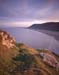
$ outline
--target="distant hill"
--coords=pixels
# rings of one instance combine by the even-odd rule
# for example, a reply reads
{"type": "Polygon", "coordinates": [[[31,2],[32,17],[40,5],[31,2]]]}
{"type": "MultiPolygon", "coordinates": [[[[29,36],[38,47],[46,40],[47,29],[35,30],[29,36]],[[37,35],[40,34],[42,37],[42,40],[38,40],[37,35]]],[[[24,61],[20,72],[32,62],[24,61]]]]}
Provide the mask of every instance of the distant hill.
{"type": "Polygon", "coordinates": [[[44,49],[40,50],[39,49],[37,50],[33,48],[29,47],[26,45],[22,43],[17,43],[10,34],[4,31],[1,31],[0,29],[0,75],[59,75],[59,56],[58,56],[52,52],[48,50],[44,49]]]}
{"type": "Polygon", "coordinates": [[[47,22],[49,23],[38,24],[34,24],[28,28],[32,29],[37,29],[44,30],[55,31],[59,31],[59,22],[47,22]]]}

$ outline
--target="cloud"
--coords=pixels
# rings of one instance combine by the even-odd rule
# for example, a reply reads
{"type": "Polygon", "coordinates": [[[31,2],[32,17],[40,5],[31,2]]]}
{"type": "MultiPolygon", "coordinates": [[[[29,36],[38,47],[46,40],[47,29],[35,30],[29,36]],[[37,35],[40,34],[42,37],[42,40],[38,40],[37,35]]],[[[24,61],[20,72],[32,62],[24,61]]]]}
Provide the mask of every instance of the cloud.
{"type": "Polygon", "coordinates": [[[59,1],[57,0],[0,0],[0,21],[2,21],[4,25],[5,22],[6,25],[10,25],[11,23],[11,26],[16,26],[16,22],[18,26],[22,26],[20,25],[24,26],[28,26],[26,25],[33,23],[34,21],[34,23],[39,21],[41,24],[41,22],[54,21],[59,21],[59,15],[58,17],[59,13],[59,1]],[[26,23],[23,23],[24,22],[26,23]]]}
{"type": "Polygon", "coordinates": [[[9,22],[11,21],[7,22],[6,21],[4,22],[0,22],[0,26],[3,27],[27,27],[33,24],[34,23],[29,21],[27,22],[18,22],[20,21],[13,22],[9,22]]]}

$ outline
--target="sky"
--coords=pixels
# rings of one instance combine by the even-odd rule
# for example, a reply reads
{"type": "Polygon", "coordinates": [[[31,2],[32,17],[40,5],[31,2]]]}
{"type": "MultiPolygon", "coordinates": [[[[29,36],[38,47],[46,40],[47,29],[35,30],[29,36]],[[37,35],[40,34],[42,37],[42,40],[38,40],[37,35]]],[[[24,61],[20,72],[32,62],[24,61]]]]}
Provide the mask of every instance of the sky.
{"type": "Polygon", "coordinates": [[[59,0],[0,0],[0,26],[3,27],[1,26],[5,27],[7,26],[10,27],[27,27],[35,23],[39,23],[52,22],[59,22],[59,0]]]}

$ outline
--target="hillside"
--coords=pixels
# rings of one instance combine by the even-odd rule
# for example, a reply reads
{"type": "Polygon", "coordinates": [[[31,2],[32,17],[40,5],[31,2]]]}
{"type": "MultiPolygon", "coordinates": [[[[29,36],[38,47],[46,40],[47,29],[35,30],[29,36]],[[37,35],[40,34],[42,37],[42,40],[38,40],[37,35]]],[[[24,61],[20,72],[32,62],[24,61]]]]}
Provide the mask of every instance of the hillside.
{"type": "Polygon", "coordinates": [[[53,37],[57,40],[59,41],[59,22],[47,22],[49,23],[38,24],[34,24],[31,26],[27,28],[32,29],[35,31],[41,32],[48,35],[53,37]]]}
{"type": "Polygon", "coordinates": [[[37,29],[44,30],[55,31],[59,31],[59,22],[47,22],[49,23],[38,24],[34,24],[28,28],[32,29],[37,29]]]}
{"type": "Polygon", "coordinates": [[[37,50],[26,45],[22,43],[16,43],[15,39],[8,33],[4,31],[1,31],[0,29],[0,75],[59,75],[59,56],[58,56],[52,52],[48,50],[44,49],[40,50],[39,49],[37,50]]]}

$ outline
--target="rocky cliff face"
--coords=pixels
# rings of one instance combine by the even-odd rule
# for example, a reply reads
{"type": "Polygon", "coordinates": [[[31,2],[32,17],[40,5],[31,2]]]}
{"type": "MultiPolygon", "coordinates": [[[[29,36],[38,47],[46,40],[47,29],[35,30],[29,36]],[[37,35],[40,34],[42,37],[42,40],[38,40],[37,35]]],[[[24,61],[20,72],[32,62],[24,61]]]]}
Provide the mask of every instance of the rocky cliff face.
{"type": "Polygon", "coordinates": [[[15,46],[15,42],[16,42],[14,38],[10,35],[8,35],[10,34],[4,31],[0,30],[0,43],[5,46],[9,48],[13,48],[11,47],[15,46]]]}
{"type": "Polygon", "coordinates": [[[12,57],[16,56],[17,53],[18,55],[18,51],[16,49],[16,44],[15,46],[16,42],[15,39],[7,32],[0,30],[0,59],[1,57],[4,61],[5,60],[9,61],[11,58],[12,57]]]}

